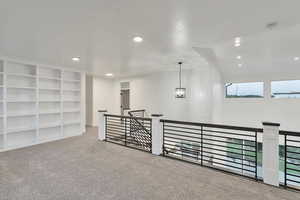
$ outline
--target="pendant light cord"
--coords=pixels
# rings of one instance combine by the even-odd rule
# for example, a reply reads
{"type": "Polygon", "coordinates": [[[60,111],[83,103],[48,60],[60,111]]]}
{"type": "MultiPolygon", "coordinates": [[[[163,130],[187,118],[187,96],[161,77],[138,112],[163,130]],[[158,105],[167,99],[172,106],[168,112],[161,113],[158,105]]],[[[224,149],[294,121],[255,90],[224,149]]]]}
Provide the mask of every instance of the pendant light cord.
{"type": "Polygon", "coordinates": [[[181,69],[182,62],[177,63],[180,65],[179,78],[179,88],[181,88],[181,72],[182,74],[181,69]]]}

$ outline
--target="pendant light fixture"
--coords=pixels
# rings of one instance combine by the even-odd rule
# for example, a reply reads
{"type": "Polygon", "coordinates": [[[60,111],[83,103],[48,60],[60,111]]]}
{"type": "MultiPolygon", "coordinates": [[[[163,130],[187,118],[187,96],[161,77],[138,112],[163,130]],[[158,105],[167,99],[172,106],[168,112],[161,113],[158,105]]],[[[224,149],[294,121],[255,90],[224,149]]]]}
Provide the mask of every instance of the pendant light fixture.
{"type": "Polygon", "coordinates": [[[181,85],[181,73],[182,69],[181,68],[182,62],[178,62],[179,66],[179,88],[176,88],[175,91],[175,97],[178,98],[185,98],[186,96],[186,88],[182,88],[181,85]]]}

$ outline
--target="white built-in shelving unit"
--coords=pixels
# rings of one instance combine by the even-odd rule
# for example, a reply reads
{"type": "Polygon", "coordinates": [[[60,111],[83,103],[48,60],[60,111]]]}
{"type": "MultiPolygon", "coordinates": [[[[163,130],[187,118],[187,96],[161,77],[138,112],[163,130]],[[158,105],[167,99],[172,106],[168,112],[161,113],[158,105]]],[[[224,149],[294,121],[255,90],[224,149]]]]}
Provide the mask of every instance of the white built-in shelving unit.
{"type": "Polygon", "coordinates": [[[0,151],[9,150],[32,145],[82,134],[81,123],[81,82],[82,72],[71,71],[52,67],[39,65],[22,63],[4,59],[0,59],[0,151]]]}

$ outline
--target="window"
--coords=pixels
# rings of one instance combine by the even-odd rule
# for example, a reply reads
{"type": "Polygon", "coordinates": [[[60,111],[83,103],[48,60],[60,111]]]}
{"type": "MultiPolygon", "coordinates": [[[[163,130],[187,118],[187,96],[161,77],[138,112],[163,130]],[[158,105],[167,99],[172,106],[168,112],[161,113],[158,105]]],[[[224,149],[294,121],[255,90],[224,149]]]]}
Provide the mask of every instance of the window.
{"type": "Polygon", "coordinates": [[[249,83],[229,83],[225,85],[226,93],[226,98],[261,98],[263,97],[264,83],[262,82],[251,82],[249,83]]]}
{"type": "Polygon", "coordinates": [[[271,84],[272,98],[300,98],[300,80],[290,80],[286,81],[272,81],[271,84]]]}

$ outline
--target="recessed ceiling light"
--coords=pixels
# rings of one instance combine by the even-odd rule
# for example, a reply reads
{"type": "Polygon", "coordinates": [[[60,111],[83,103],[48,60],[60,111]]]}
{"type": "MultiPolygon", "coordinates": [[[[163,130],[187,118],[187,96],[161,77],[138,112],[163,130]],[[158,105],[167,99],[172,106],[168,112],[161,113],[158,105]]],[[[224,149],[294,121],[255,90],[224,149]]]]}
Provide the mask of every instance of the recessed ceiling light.
{"type": "Polygon", "coordinates": [[[233,46],[238,47],[242,44],[238,43],[234,43],[236,44],[233,46]]]}
{"type": "Polygon", "coordinates": [[[143,38],[139,36],[137,36],[133,38],[133,41],[137,43],[139,43],[143,41],[143,38]]]}
{"type": "Polygon", "coordinates": [[[236,43],[234,45],[235,47],[239,47],[241,44],[241,38],[240,37],[236,37],[234,41],[236,43]]]}
{"type": "Polygon", "coordinates": [[[242,67],[243,66],[240,62],[238,65],[238,67],[242,67]]]}
{"type": "Polygon", "coordinates": [[[298,61],[300,58],[298,57],[294,57],[294,61],[298,61]]]}
{"type": "Polygon", "coordinates": [[[105,76],[110,77],[114,76],[113,75],[112,73],[106,73],[105,76]]]}
{"type": "Polygon", "coordinates": [[[72,61],[77,62],[78,62],[80,61],[80,57],[74,57],[73,56],[72,61]]]}
{"type": "Polygon", "coordinates": [[[238,56],[235,58],[240,59],[241,59],[241,56],[238,56]]]}
{"type": "Polygon", "coordinates": [[[235,43],[240,43],[241,42],[241,38],[240,37],[236,37],[235,39],[235,43]]]}

